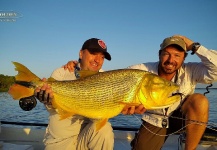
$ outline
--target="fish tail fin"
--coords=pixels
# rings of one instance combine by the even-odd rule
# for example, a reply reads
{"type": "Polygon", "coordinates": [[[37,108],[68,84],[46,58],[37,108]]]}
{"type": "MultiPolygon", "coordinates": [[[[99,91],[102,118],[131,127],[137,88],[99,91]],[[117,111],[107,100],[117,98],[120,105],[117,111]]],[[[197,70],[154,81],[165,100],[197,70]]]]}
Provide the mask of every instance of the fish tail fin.
{"type": "Polygon", "coordinates": [[[34,82],[38,81],[42,80],[41,79],[31,72],[28,68],[21,64],[17,62],[12,62],[15,66],[15,70],[19,72],[18,73],[15,77],[15,84],[14,84],[10,87],[8,92],[13,98],[14,99],[18,100],[22,98],[32,96],[34,93],[34,82]]]}
{"type": "Polygon", "coordinates": [[[8,93],[12,96],[14,100],[20,100],[22,98],[32,96],[34,92],[34,89],[28,88],[24,86],[18,84],[14,84],[10,86],[8,93]]]}
{"type": "Polygon", "coordinates": [[[42,80],[38,77],[28,69],[28,68],[21,64],[17,62],[12,62],[15,66],[15,70],[19,72],[18,73],[15,77],[16,81],[21,81],[30,82],[38,81],[42,80]]]}

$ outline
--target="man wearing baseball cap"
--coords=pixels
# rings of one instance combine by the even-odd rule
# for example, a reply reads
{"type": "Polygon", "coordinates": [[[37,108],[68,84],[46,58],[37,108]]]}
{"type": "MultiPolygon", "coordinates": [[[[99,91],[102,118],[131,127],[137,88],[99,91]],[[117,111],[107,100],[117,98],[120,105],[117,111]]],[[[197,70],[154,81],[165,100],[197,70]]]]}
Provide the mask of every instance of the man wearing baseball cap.
{"type": "Polygon", "coordinates": [[[179,46],[185,51],[187,51],[186,45],[184,41],[179,37],[167,37],[169,38],[165,38],[160,46],[160,50],[162,50],[171,45],[175,45],[179,46]]]}
{"type": "MultiPolygon", "coordinates": [[[[114,137],[113,130],[110,123],[108,122],[98,131],[96,131],[95,124],[89,119],[85,117],[76,114],[68,118],[61,120],[60,121],[59,116],[55,109],[52,107],[51,103],[53,99],[53,95],[52,90],[50,86],[46,84],[40,87],[35,90],[35,96],[43,103],[44,103],[50,115],[49,117],[49,121],[44,141],[45,147],[46,150],[89,150],[87,149],[96,150],[113,150],[114,144],[114,137]]],[[[83,46],[79,52],[79,59],[78,63],[74,61],[76,68],[75,66],[75,71],[71,72],[63,68],[59,68],[54,71],[51,76],[55,79],[59,81],[70,80],[76,80],[80,76],[76,73],[78,69],[79,70],[102,71],[102,66],[104,62],[104,58],[111,61],[111,55],[107,51],[107,47],[103,40],[95,38],[91,38],[84,42],[83,46]]]]}
{"type": "Polygon", "coordinates": [[[157,150],[161,149],[166,139],[169,135],[178,131],[184,127],[186,133],[185,150],[195,150],[205,130],[207,121],[208,121],[209,105],[208,99],[203,95],[199,93],[194,93],[195,88],[197,83],[210,84],[217,81],[217,51],[213,50],[209,50],[197,42],[195,42],[184,36],[176,35],[171,37],[165,38],[160,46],[159,55],[159,61],[157,62],[144,63],[128,67],[134,69],[140,69],[154,73],[167,80],[174,82],[179,85],[179,89],[176,93],[180,93],[180,101],[165,109],[147,110],[141,105],[137,107],[125,107],[122,112],[124,114],[131,114],[136,113],[143,114],[142,120],[142,124],[139,130],[131,144],[133,150],[157,150]],[[200,58],[201,62],[184,63],[185,58],[191,49],[191,54],[196,54],[200,58]]]}
{"type": "Polygon", "coordinates": [[[82,50],[85,50],[86,49],[90,51],[91,52],[102,52],[104,55],[106,59],[110,61],[111,60],[111,56],[110,55],[107,51],[107,47],[104,42],[104,41],[101,40],[96,38],[92,38],[86,41],[85,42],[82,47],[82,50]]]}

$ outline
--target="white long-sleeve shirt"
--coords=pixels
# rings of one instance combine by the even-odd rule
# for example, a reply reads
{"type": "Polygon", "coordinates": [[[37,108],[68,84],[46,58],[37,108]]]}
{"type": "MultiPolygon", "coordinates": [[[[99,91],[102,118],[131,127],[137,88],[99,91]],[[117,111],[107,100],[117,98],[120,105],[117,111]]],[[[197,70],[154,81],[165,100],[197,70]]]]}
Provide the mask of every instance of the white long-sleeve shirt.
{"type": "MultiPolygon", "coordinates": [[[[196,54],[201,60],[201,62],[194,62],[184,63],[180,69],[178,71],[178,78],[176,82],[179,86],[179,90],[178,92],[183,94],[182,100],[184,100],[187,95],[193,94],[197,83],[209,84],[214,82],[217,81],[217,51],[211,50],[209,50],[203,46],[200,46],[196,53],[196,54]]],[[[162,127],[162,119],[165,119],[165,116],[160,116],[165,115],[165,111],[164,109],[160,109],[158,110],[146,111],[152,113],[146,113],[144,114],[142,119],[151,124],[160,127],[162,127]],[[155,114],[162,114],[158,115],[157,115],[155,114]]],[[[153,62],[148,63],[144,63],[127,67],[133,69],[138,69],[147,71],[151,72],[155,74],[158,74],[158,66],[159,62],[153,62]]],[[[181,102],[182,101],[178,101],[170,107],[169,107],[167,111],[167,115],[171,115],[172,112],[180,106],[181,102]]],[[[172,80],[173,82],[174,80],[175,76],[172,80]]]]}
{"type": "MultiPolygon", "coordinates": [[[[91,121],[87,118],[79,115],[74,115],[71,117],[65,118],[67,119],[60,120],[59,114],[57,113],[55,109],[51,108],[53,107],[48,105],[46,107],[50,115],[49,116],[49,121],[48,126],[46,130],[46,134],[44,142],[47,143],[55,143],[71,137],[75,135],[77,135],[81,132],[82,126],[91,121]]],[[[68,72],[70,71],[63,69],[65,68],[59,68],[55,70],[52,72],[51,77],[58,81],[75,80],[77,79],[75,72],[68,72]]],[[[100,68],[99,72],[103,72],[102,68],[101,70],[100,68]]]]}

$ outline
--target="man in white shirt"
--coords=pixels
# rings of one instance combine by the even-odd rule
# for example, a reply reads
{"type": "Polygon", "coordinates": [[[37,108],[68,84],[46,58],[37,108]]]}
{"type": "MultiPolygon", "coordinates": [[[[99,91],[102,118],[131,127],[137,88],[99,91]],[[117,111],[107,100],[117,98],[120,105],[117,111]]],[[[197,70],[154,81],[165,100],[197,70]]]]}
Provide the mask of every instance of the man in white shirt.
{"type": "MultiPolygon", "coordinates": [[[[209,107],[209,103],[207,99],[204,95],[198,93],[194,93],[195,88],[197,83],[209,84],[213,82],[217,81],[217,51],[209,50],[203,46],[196,42],[196,43],[186,37],[180,35],[176,35],[165,39],[160,46],[159,55],[159,62],[145,63],[132,66],[128,68],[145,70],[159,75],[161,77],[174,82],[179,85],[179,90],[178,92],[182,94],[179,102],[166,109],[162,109],[150,111],[145,111],[145,112],[142,118],[143,122],[137,134],[131,144],[133,150],[160,150],[166,139],[165,136],[178,130],[185,126],[186,135],[185,150],[195,150],[205,130],[208,119],[209,107]],[[192,54],[196,54],[201,60],[201,62],[194,62],[184,63],[185,58],[189,50],[191,50],[192,54]],[[182,120],[176,118],[182,118],[182,116],[186,118],[182,120]]],[[[138,107],[126,107],[122,112],[123,114],[144,113],[144,107],[140,106],[138,107]]]]}
{"type": "MultiPolygon", "coordinates": [[[[35,96],[43,103],[44,103],[49,113],[49,123],[47,128],[45,137],[44,141],[46,150],[112,150],[114,146],[114,137],[113,130],[110,123],[108,122],[97,132],[94,123],[89,119],[79,115],[75,115],[71,117],[61,120],[59,120],[59,116],[55,109],[53,108],[51,104],[53,98],[52,87],[46,84],[41,87],[38,87],[35,91],[35,96]]],[[[102,71],[101,68],[104,62],[104,58],[111,61],[111,57],[107,50],[106,44],[101,40],[96,38],[92,38],[86,41],[85,41],[79,53],[79,61],[75,68],[75,72],[70,72],[63,68],[59,68],[54,71],[51,76],[55,79],[60,81],[67,80],[75,80],[79,78],[76,73],[77,70],[102,71]]]]}

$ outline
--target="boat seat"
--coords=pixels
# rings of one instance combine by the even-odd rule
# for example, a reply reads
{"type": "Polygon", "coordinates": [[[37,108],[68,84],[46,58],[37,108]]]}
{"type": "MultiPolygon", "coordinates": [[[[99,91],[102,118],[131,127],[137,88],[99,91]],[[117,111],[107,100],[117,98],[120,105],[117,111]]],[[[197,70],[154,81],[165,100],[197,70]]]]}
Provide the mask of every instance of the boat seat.
{"type": "Polygon", "coordinates": [[[33,146],[31,145],[24,145],[16,144],[8,143],[1,141],[0,142],[0,150],[34,150],[33,146]]]}

